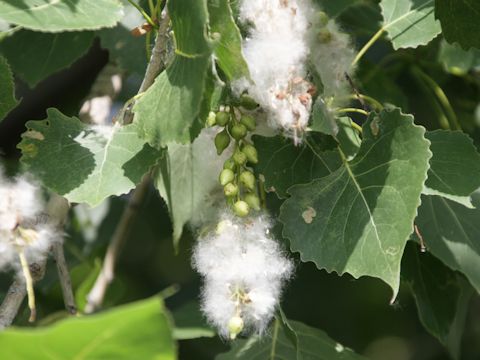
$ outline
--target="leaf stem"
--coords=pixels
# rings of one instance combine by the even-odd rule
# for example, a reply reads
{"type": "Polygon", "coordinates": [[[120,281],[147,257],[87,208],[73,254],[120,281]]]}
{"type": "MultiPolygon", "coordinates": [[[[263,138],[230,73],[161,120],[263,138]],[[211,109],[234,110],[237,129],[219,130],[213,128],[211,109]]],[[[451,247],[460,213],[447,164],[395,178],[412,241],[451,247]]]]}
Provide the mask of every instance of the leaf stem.
{"type": "Polygon", "coordinates": [[[363,115],[368,116],[368,112],[362,109],[354,108],[343,108],[336,110],[337,115],[338,114],[351,113],[358,113],[363,115]]]}
{"type": "Polygon", "coordinates": [[[340,97],[350,100],[358,100],[358,98],[359,98],[371,104],[374,108],[378,110],[382,110],[384,107],[379,101],[372,97],[367,95],[361,94],[354,94],[344,97],[340,97]]]}
{"type": "Polygon", "coordinates": [[[150,25],[154,28],[158,28],[158,26],[152,19],[139,4],[132,0],[127,0],[128,2],[138,10],[147,22],[150,25]]]}
{"type": "Polygon", "coordinates": [[[385,32],[385,28],[383,27],[376,32],[368,42],[364,45],[355,58],[352,63],[352,66],[356,65],[359,61],[370,48],[383,34],[385,32]]]}
{"type": "Polygon", "coordinates": [[[440,104],[448,120],[449,125],[451,129],[456,130],[461,130],[461,126],[448,98],[443,90],[436,82],[436,81],[427,74],[421,69],[417,66],[412,67],[412,72],[423,80],[425,84],[429,87],[436,97],[440,104]]]}

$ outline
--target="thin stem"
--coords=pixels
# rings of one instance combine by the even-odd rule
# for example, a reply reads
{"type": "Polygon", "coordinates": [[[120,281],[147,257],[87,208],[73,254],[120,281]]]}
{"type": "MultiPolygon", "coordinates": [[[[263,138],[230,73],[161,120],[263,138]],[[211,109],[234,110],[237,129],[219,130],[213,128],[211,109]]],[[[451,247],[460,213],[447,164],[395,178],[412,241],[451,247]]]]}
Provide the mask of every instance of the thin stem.
{"type": "Polygon", "coordinates": [[[368,112],[362,109],[354,108],[343,108],[341,109],[336,110],[337,115],[338,114],[349,113],[358,113],[363,115],[368,116],[368,112]]]}
{"type": "Polygon", "coordinates": [[[70,314],[75,315],[77,311],[70,275],[64,253],[63,246],[61,243],[55,243],[53,246],[53,256],[56,262],[57,271],[59,278],[63,296],[65,307],[70,314]]]}
{"type": "Polygon", "coordinates": [[[363,47],[358,53],[353,62],[352,61],[352,66],[356,65],[359,61],[370,48],[383,34],[385,31],[385,27],[381,27],[363,47]]]}
{"type": "Polygon", "coordinates": [[[340,98],[342,99],[344,98],[350,100],[358,100],[358,98],[359,98],[371,104],[374,108],[378,110],[382,110],[384,107],[379,101],[372,97],[367,95],[361,94],[353,94],[340,98]]]}
{"type": "Polygon", "coordinates": [[[150,25],[154,28],[155,28],[159,27],[157,25],[152,19],[145,11],[143,8],[134,1],[132,0],[126,0],[139,11],[148,23],[150,25]]]}
{"type": "Polygon", "coordinates": [[[456,130],[461,130],[461,126],[448,98],[442,88],[436,83],[434,79],[421,70],[419,67],[416,66],[412,68],[413,72],[422,79],[435,95],[442,107],[448,120],[451,129],[456,130]]]}
{"type": "Polygon", "coordinates": [[[151,16],[153,16],[155,19],[155,6],[153,2],[153,0],[148,0],[148,3],[151,16]]]}
{"type": "Polygon", "coordinates": [[[363,130],[361,126],[354,122],[355,121],[350,120],[350,124],[352,128],[353,128],[359,132],[361,135],[363,132],[363,130]]]}
{"type": "Polygon", "coordinates": [[[91,313],[98,309],[102,304],[108,287],[114,278],[115,266],[120,252],[130,233],[130,231],[137,216],[138,211],[146,195],[151,179],[151,175],[146,175],[141,183],[140,183],[132,194],[113,235],[112,239],[108,247],[104,260],[102,268],[93,287],[87,296],[87,302],[85,309],[85,313],[91,313]]]}

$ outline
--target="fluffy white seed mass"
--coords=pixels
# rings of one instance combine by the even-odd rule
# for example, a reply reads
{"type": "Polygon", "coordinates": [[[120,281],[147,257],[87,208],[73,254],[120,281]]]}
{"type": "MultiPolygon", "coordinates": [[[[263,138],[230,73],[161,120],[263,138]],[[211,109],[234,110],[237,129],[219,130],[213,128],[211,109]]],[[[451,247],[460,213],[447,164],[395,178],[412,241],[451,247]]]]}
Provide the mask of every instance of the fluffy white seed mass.
{"type": "Polygon", "coordinates": [[[241,329],[250,332],[262,333],[268,326],[280,297],[283,285],[293,272],[293,264],[283,253],[278,243],[269,236],[269,231],[271,224],[268,216],[262,215],[247,220],[235,218],[226,213],[221,216],[221,220],[215,230],[200,237],[194,249],[193,260],[193,265],[204,278],[204,284],[202,298],[202,309],[208,319],[218,330],[221,336],[234,338],[236,334],[232,334],[232,322],[238,326],[238,317],[242,323],[241,329]]]}
{"type": "Polygon", "coordinates": [[[18,271],[20,270],[19,259],[19,252],[23,252],[29,263],[36,262],[44,259],[47,254],[52,243],[59,240],[61,238],[55,228],[44,221],[45,217],[44,211],[45,203],[40,188],[34,183],[25,177],[19,177],[13,181],[0,174],[0,270],[6,270],[12,268],[18,271]]]}
{"type": "Polygon", "coordinates": [[[351,65],[356,52],[351,45],[349,36],[340,31],[335,21],[329,20],[311,0],[241,0],[239,10],[239,20],[249,28],[249,33],[243,44],[244,56],[249,68],[252,82],[242,79],[234,83],[234,89],[238,94],[246,90],[261,106],[267,112],[270,126],[284,131],[286,135],[293,137],[298,143],[308,124],[312,106],[312,98],[317,91],[308,79],[310,63],[321,78],[324,90],[323,97],[330,98],[346,95],[349,91],[345,74],[352,70],[351,65]]]}

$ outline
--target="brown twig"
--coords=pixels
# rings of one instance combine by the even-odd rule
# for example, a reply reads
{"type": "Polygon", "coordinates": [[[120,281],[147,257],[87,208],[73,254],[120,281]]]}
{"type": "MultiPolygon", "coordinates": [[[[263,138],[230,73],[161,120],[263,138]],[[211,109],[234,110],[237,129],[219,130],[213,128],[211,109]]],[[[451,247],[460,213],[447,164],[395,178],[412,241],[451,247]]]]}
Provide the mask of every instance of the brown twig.
{"type": "Polygon", "coordinates": [[[360,94],[352,79],[348,73],[345,73],[345,77],[350,85],[350,86],[354,92],[358,101],[359,101],[362,106],[363,110],[367,111],[365,112],[370,112],[370,110],[369,108],[360,94]]]}
{"type": "Polygon", "coordinates": [[[419,240],[420,244],[420,251],[423,253],[425,253],[427,249],[425,245],[423,237],[420,232],[416,224],[414,224],[414,228],[415,232],[416,235],[419,240]]]}
{"type": "Polygon", "coordinates": [[[77,311],[70,275],[65,257],[63,248],[63,244],[59,243],[54,243],[52,250],[53,256],[55,260],[58,274],[63,296],[65,307],[70,314],[75,315],[77,311]]]}

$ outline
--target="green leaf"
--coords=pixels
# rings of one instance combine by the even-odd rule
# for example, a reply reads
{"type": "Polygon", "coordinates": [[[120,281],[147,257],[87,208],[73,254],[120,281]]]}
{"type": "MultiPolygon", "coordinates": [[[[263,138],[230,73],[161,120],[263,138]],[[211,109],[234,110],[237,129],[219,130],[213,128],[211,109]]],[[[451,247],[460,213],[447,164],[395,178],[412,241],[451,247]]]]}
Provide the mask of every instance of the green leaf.
{"type": "Polygon", "coordinates": [[[302,260],[314,262],[318,268],[336,272],[341,275],[346,272],[357,278],[361,276],[370,276],[380,278],[392,287],[394,300],[399,290],[400,263],[405,245],[413,229],[413,224],[427,172],[430,156],[429,143],[424,137],[424,129],[413,124],[413,116],[402,114],[398,108],[383,110],[379,115],[373,113],[363,127],[363,141],[357,156],[350,162],[344,161],[344,165],[330,175],[307,184],[294,186],[287,191],[292,195],[281,207],[280,219],[284,225],[283,233],[290,241],[291,249],[300,253],[302,260]]]}
{"type": "Polygon", "coordinates": [[[423,194],[432,195],[439,195],[458,202],[468,207],[472,207],[470,196],[476,189],[480,187],[480,156],[469,136],[459,131],[452,131],[438,130],[431,132],[427,132],[426,137],[431,143],[430,149],[433,155],[430,161],[430,168],[428,172],[428,178],[425,184],[426,188],[423,194]],[[464,174],[468,174],[468,176],[461,176],[464,174]]]}
{"type": "Polygon", "coordinates": [[[9,65],[7,61],[4,57],[0,56],[0,84],[3,84],[0,88],[0,121],[14,108],[19,104],[15,97],[15,85],[12,72],[9,65]]]}
{"type": "Polygon", "coordinates": [[[147,60],[145,48],[145,38],[132,36],[131,30],[145,22],[143,16],[132,6],[125,0],[124,0],[125,8],[125,15],[115,27],[110,29],[103,29],[97,32],[101,42],[101,46],[109,51],[110,61],[114,61],[120,68],[130,73],[135,73],[143,77],[147,66],[147,60]]]}
{"type": "Polygon", "coordinates": [[[478,20],[480,16],[480,2],[477,0],[435,0],[435,17],[440,20],[442,29],[443,35],[448,42],[451,43],[457,42],[465,49],[472,47],[480,49],[480,39],[478,35],[480,32],[480,24],[478,20]]]}
{"type": "Polygon", "coordinates": [[[473,203],[477,208],[471,209],[439,196],[422,196],[422,205],[419,209],[416,223],[424,239],[427,249],[434,255],[453,270],[457,270],[465,274],[467,278],[476,290],[480,293],[480,243],[478,240],[480,237],[480,224],[478,220],[480,217],[480,211],[478,207],[480,203],[476,198],[478,194],[473,194],[473,203]]]}
{"type": "Polygon", "coordinates": [[[152,146],[159,149],[172,142],[185,143],[190,142],[191,138],[190,131],[200,112],[203,98],[210,61],[211,48],[206,33],[208,18],[206,0],[168,1],[168,6],[174,30],[176,46],[176,54],[172,64],[162,73],[158,76],[155,82],[138,101],[134,107],[135,117],[134,121],[138,126],[139,135],[152,146]]]}
{"type": "Polygon", "coordinates": [[[218,60],[219,65],[227,77],[231,80],[250,77],[248,67],[243,57],[242,50],[242,40],[240,32],[233,18],[229,0],[208,0],[209,21],[211,33],[219,33],[220,38],[216,44],[214,52],[218,60]]]}
{"type": "Polygon", "coordinates": [[[259,161],[255,168],[257,173],[264,177],[266,191],[274,191],[280,199],[288,197],[287,193],[287,189],[296,184],[303,184],[308,183],[314,179],[329,175],[337,169],[341,164],[341,159],[338,151],[323,151],[315,146],[314,142],[306,139],[304,145],[300,146],[296,146],[289,140],[281,136],[269,137],[265,137],[254,135],[253,140],[258,153],[259,161]]]}
{"type": "Polygon", "coordinates": [[[173,335],[176,340],[182,340],[195,339],[203,337],[212,337],[216,336],[216,332],[206,324],[203,315],[200,310],[199,303],[191,301],[172,312],[175,324],[175,328],[173,330],[173,335]]]}
{"type": "Polygon", "coordinates": [[[50,75],[69,66],[75,61],[87,52],[91,45],[94,37],[94,32],[67,32],[55,34],[47,33],[42,33],[25,30],[21,30],[8,37],[0,43],[0,51],[9,61],[12,65],[13,70],[17,74],[32,87],[50,75]]]}
{"type": "Polygon", "coordinates": [[[357,131],[352,126],[353,120],[348,117],[341,117],[337,118],[337,122],[339,131],[336,136],[336,139],[340,147],[347,158],[348,159],[353,158],[357,153],[359,149],[361,144],[361,140],[357,131]]]}
{"type": "Polygon", "coordinates": [[[214,190],[221,190],[218,180],[218,175],[222,168],[222,162],[217,157],[216,151],[213,140],[214,134],[211,129],[205,129],[199,137],[191,144],[182,145],[178,144],[170,144],[166,155],[161,162],[160,170],[155,180],[155,184],[160,194],[168,206],[173,226],[173,238],[176,248],[182,234],[184,225],[192,219],[198,219],[208,214],[213,202],[211,194],[214,190]]]}
{"type": "Polygon", "coordinates": [[[254,336],[247,340],[237,340],[232,344],[232,348],[228,353],[220,354],[215,360],[228,360],[232,359],[245,360],[263,360],[267,359],[276,360],[296,359],[327,360],[360,360],[365,358],[355,353],[332,339],[324,332],[320,330],[295,321],[290,321],[291,328],[296,333],[298,340],[298,351],[299,357],[297,357],[297,349],[287,333],[288,328],[282,326],[281,321],[277,319],[273,324],[271,330],[262,338],[254,336]]]}
{"type": "Polygon", "coordinates": [[[123,17],[123,6],[116,0],[71,0],[67,1],[55,0],[4,0],[0,2],[0,18],[9,23],[22,26],[23,28],[46,32],[56,32],[82,30],[93,30],[105,27],[112,27],[123,17]]]}
{"type": "Polygon", "coordinates": [[[408,284],[415,299],[420,319],[425,328],[441,342],[449,351],[453,358],[458,359],[460,355],[460,348],[469,302],[473,293],[471,286],[461,277],[446,267],[438,260],[427,253],[421,253],[418,247],[411,242],[406,249],[402,264],[402,277],[408,284]]]}
{"type": "Polygon", "coordinates": [[[467,51],[462,49],[458,44],[450,44],[443,40],[441,44],[438,60],[443,64],[445,69],[449,72],[456,75],[464,75],[468,73],[472,69],[480,68],[480,50],[472,48],[467,51]]]}
{"type": "Polygon", "coordinates": [[[318,97],[313,106],[312,113],[312,118],[310,126],[309,126],[312,131],[320,132],[325,134],[334,136],[338,134],[339,129],[335,119],[332,113],[328,109],[325,103],[321,97],[318,97]]]}
{"type": "Polygon", "coordinates": [[[176,360],[176,353],[175,344],[171,333],[169,316],[166,312],[161,298],[155,297],[149,299],[118,307],[112,310],[96,315],[73,318],[61,321],[49,327],[31,329],[11,328],[0,333],[0,346],[4,359],[36,359],[40,360],[63,359],[151,359],[176,360]]]}
{"type": "Polygon", "coordinates": [[[381,0],[380,4],[384,20],[383,29],[387,31],[390,39],[392,42],[394,49],[416,47],[427,44],[441,33],[440,23],[434,19],[434,0],[381,0]]]}
{"type": "Polygon", "coordinates": [[[157,161],[161,154],[144,143],[138,136],[134,125],[120,126],[87,126],[75,118],[67,117],[55,109],[47,109],[47,119],[42,121],[31,121],[26,124],[28,131],[22,135],[22,142],[18,145],[22,152],[22,162],[42,181],[45,186],[61,195],[65,196],[70,202],[84,202],[92,206],[96,206],[109,196],[127,193],[139,183],[144,175],[157,161]]]}

